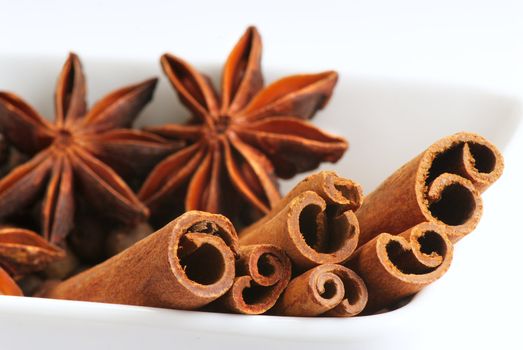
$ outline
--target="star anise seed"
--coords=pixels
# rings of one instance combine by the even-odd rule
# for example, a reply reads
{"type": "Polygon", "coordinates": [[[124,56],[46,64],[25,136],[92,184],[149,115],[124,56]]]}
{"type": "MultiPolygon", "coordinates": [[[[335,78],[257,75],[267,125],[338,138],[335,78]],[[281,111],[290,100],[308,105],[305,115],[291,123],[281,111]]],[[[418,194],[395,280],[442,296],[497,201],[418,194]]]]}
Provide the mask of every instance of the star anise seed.
{"type": "Polygon", "coordinates": [[[173,150],[175,146],[159,137],[142,131],[128,129],[144,106],[151,100],[157,80],[151,79],[138,84],[122,88],[104,97],[88,111],[86,99],[86,83],[79,58],[74,54],[70,54],[59,77],[55,94],[55,121],[51,123],[42,117],[30,106],[14,94],[0,91],[0,130],[12,145],[22,152],[33,156],[30,160],[14,169],[0,181],[0,217],[5,217],[33,204],[43,197],[41,216],[43,235],[52,242],[61,244],[74,226],[75,198],[79,194],[102,214],[114,217],[124,222],[136,222],[148,217],[148,210],[114,169],[107,165],[113,162],[119,163],[113,166],[121,172],[132,172],[147,168],[173,150]]]}
{"type": "Polygon", "coordinates": [[[215,90],[208,78],[182,59],[167,53],[160,59],[163,69],[183,104],[190,110],[192,117],[186,125],[172,124],[147,129],[167,138],[186,141],[188,146],[165,159],[153,169],[139,193],[140,198],[154,211],[159,211],[170,202],[173,207],[176,195],[185,192],[185,210],[202,210],[227,214],[234,217],[244,206],[237,203],[243,203],[262,212],[267,212],[280,197],[276,177],[289,178],[298,173],[314,169],[323,161],[336,162],[349,146],[343,138],[326,133],[306,121],[327,104],[337,80],[337,74],[331,71],[315,74],[290,76],[277,81],[264,88],[260,64],[262,47],[260,37],[255,27],[249,27],[234,48],[225,63],[221,83],[221,97],[215,90]]]}

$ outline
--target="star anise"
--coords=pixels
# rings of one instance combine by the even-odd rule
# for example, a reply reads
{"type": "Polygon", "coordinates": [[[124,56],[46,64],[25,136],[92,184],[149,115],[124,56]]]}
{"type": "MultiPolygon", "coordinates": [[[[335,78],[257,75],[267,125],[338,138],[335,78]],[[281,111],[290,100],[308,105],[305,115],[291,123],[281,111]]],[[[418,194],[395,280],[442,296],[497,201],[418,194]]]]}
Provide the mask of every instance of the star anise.
{"type": "Polygon", "coordinates": [[[45,239],[32,231],[18,228],[5,227],[0,229],[0,295],[22,295],[21,291],[11,276],[17,277],[35,271],[42,270],[47,264],[65,257],[64,251],[53,245],[48,243],[45,239]]]}
{"type": "Polygon", "coordinates": [[[8,146],[6,141],[3,135],[1,133],[0,136],[0,168],[3,167],[7,160],[8,156],[8,146]]]}
{"type": "Polygon", "coordinates": [[[146,168],[146,164],[157,161],[173,149],[172,145],[165,142],[160,137],[141,131],[128,129],[144,106],[151,100],[157,80],[153,79],[117,90],[103,98],[88,111],[86,100],[86,83],[79,58],[74,54],[70,54],[63,68],[56,87],[55,98],[56,115],[54,123],[48,122],[23,100],[11,93],[0,92],[0,128],[9,143],[22,152],[33,156],[30,160],[14,169],[0,181],[0,217],[5,217],[33,204],[43,197],[41,213],[43,235],[54,243],[61,243],[74,226],[75,200],[79,191],[83,199],[103,213],[125,222],[135,222],[148,216],[148,211],[125,182],[107,163],[119,160],[116,168],[125,173],[146,168]]]}
{"type": "Polygon", "coordinates": [[[163,69],[183,104],[190,110],[192,117],[186,125],[172,124],[147,129],[164,137],[186,141],[188,146],[165,159],[153,169],[138,195],[152,210],[158,211],[179,193],[185,191],[185,211],[194,209],[231,214],[237,214],[240,209],[239,203],[246,203],[262,212],[267,212],[280,197],[276,177],[289,178],[298,173],[314,169],[323,161],[336,162],[349,146],[344,139],[322,131],[306,121],[327,104],[337,80],[337,74],[331,71],[315,74],[290,76],[277,81],[264,88],[260,64],[261,58],[261,39],[255,27],[249,27],[232,50],[224,66],[221,84],[221,97],[217,93],[208,78],[182,59],[170,54],[162,55],[161,62],[163,69]],[[238,196],[244,201],[235,201],[238,196]]]}
{"type": "Polygon", "coordinates": [[[17,284],[5,270],[0,267],[0,295],[23,296],[23,292],[17,284]]]}

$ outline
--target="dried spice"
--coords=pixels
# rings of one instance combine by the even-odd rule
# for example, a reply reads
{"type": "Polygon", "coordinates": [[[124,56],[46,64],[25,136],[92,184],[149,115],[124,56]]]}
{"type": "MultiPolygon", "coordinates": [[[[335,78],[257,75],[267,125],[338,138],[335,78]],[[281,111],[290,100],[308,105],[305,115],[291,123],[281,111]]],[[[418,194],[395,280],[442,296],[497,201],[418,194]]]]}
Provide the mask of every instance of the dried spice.
{"type": "Polygon", "coordinates": [[[296,270],[303,271],[317,265],[329,263],[341,263],[347,260],[357,247],[359,235],[359,226],[354,211],[360,206],[362,199],[362,191],[360,186],[352,181],[338,176],[333,172],[322,171],[308,177],[297,185],[263,218],[240,232],[240,241],[241,245],[258,244],[273,244],[282,248],[289,256],[296,270]]]}
{"type": "Polygon", "coordinates": [[[480,135],[460,133],[441,139],[386,179],[378,188],[364,199],[360,185],[326,170],[307,177],[281,199],[277,180],[316,168],[323,162],[336,162],[349,146],[343,138],[328,134],[307,121],[328,104],[338,77],[335,72],[289,76],[265,87],[261,71],[261,39],[256,29],[250,26],[233,49],[224,65],[220,93],[215,90],[209,79],[179,57],[166,53],[161,59],[162,67],[182,102],[192,113],[188,123],[150,127],[145,131],[131,129],[134,119],[151,99],[157,80],[153,79],[115,91],[87,110],[85,78],[78,57],[71,53],[64,66],[55,91],[55,123],[48,122],[18,96],[0,91],[0,178],[7,174],[0,182],[0,220],[32,227],[36,215],[44,237],[27,229],[0,226],[0,295],[23,295],[192,310],[223,311],[250,314],[347,317],[389,310],[443,275],[449,268],[453,254],[453,244],[476,227],[483,211],[481,193],[503,174],[503,155],[480,135]],[[145,222],[150,209],[157,215],[189,210],[154,233],[153,225],[160,221],[145,222]],[[247,213],[251,219],[238,236],[230,219],[216,213],[227,213],[235,221],[247,213]],[[138,196],[132,193],[147,176],[138,196]],[[67,253],[54,244],[64,245],[67,237],[67,253]]]}
{"type": "Polygon", "coordinates": [[[16,283],[3,268],[0,267],[0,295],[23,296],[23,293],[19,286],[16,283]]]}
{"type": "Polygon", "coordinates": [[[275,307],[274,313],[281,315],[296,316],[316,316],[320,315],[346,317],[357,315],[363,310],[367,302],[367,290],[365,284],[359,276],[351,270],[343,266],[334,264],[324,264],[314,268],[293,279],[290,283],[275,307]]]}
{"type": "Polygon", "coordinates": [[[421,223],[398,235],[383,233],[368,242],[357,250],[351,258],[347,265],[359,274],[367,286],[369,299],[365,312],[370,313],[392,305],[400,300],[417,292],[429,284],[440,278],[449,269],[453,253],[453,246],[445,233],[445,226],[428,223],[421,223]]]}
{"type": "Polygon", "coordinates": [[[52,242],[61,244],[74,225],[75,204],[78,194],[104,215],[108,215],[124,222],[135,222],[146,218],[149,212],[122,179],[108,164],[117,159],[113,166],[123,172],[131,172],[150,167],[175,147],[157,136],[140,131],[128,129],[140,111],[151,99],[156,83],[156,78],[120,89],[104,97],[88,111],[86,100],[86,84],[80,61],[76,55],[70,54],[59,77],[55,94],[56,117],[53,123],[48,122],[23,100],[11,93],[0,92],[0,129],[11,144],[22,152],[32,156],[28,162],[17,167],[0,181],[0,217],[6,217],[38,201],[43,196],[41,207],[41,226],[44,236],[52,242]]]}
{"type": "Polygon", "coordinates": [[[225,64],[221,82],[221,96],[216,92],[209,79],[183,60],[170,54],[165,54],[161,60],[162,67],[183,104],[188,108],[193,116],[187,124],[171,124],[147,129],[164,137],[187,142],[187,147],[162,161],[150,174],[139,194],[141,199],[156,213],[169,204],[173,208],[176,195],[185,195],[185,210],[202,210],[226,214],[233,218],[242,206],[266,213],[280,198],[276,177],[289,178],[298,173],[316,168],[322,161],[336,162],[349,146],[343,138],[326,133],[306,121],[327,104],[337,80],[337,73],[330,71],[317,74],[289,76],[264,87],[260,64],[261,56],[261,39],[256,29],[250,26],[234,47],[225,64]]]}
{"type": "Polygon", "coordinates": [[[19,276],[34,271],[42,270],[47,265],[52,262],[63,258],[65,255],[64,251],[48,242],[36,233],[29,230],[17,228],[5,227],[0,229],[0,266],[9,272],[12,276],[19,276]]]}
{"type": "Polygon", "coordinates": [[[230,221],[221,215],[192,211],[184,214],[161,229],[122,252],[102,263],[48,289],[42,296],[61,299],[67,299],[182,309],[194,309],[204,306],[226,293],[232,285],[235,275],[235,255],[239,252],[236,232],[230,221]]]}
{"type": "Polygon", "coordinates": [[[41,270],[45,268],[49,263],[63,259],[66,254],[60,249],[50,244],[44,239],[32,231],[18,228],[4,227],[0,229],[0,295],[22,295],[22,292],[11,276],[18,277],[31,272],[41,270]]]}
{"type": "Polygon", "coordinates": [[[239,257],[236,262],[236,278],[231,288],[222,298],[218,300],[217,306],[219,310],[225,310],[238,313],[249,314],[261,314],[266,312],[274,306],[283,291],[287,286],[291,277],[291,263],[285,252],[276,246],[265,244],[260,245],[240,246],[239,257]]]}
{"type": "Polygon", "coordinates": [[[9,150],[7,142],[5,139],[5,138],[0,132],[0,169],[4,166],[7,161],[9,152],[9,150]]]}
{"type": "Polygon", "coordinates": [[[361,229],[359,246],[382,233],[398,234],[422,222],[427,221],[446,226],[446,233],[453,243],[474,230],[480,219],[483,207],[480,194],[501,176],[503,169],[503,157],[494,145],[479,135],[462,132],[439,140],[387,178],[376,190],[366,196],[362,206],[356,213],[361,229]]]}
{"type": "Polygon", "coordinates": [[[62,259],[51,263],[47,266],[43,272],[44,277],[47,279],[54,279],[61,280],[69,277],[73,275],[80,266],[80,262],[77,256],[69,249],[65,249],[65,257],[62,259]]]}

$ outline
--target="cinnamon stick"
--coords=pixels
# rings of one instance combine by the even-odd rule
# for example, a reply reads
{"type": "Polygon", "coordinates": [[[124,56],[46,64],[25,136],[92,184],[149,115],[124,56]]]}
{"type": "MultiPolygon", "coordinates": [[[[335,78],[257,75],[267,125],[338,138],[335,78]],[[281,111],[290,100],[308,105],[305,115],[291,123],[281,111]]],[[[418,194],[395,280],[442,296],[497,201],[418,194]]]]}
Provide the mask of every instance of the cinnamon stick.
{"type": "Polygon", "coordinates": [[[456,242],[475,228],[482,214],[482,202],[479,195],[501,176],[503,169],[503,157],[495,146],[479,135],[462,132],[442,139],[433,144],[429,148],[400,168],[388,178],[374,191],[367,196],[356,214],[360,225],[360,246],[383,232],[398,234],[419,223],[426,221],[434,222],[446,227],[445,231],[452,242],[456,242]]]}
{"type": "Polygon", "coordinates": [[[219,301],[226,310],[238,313],[249,314],[260,314],[264,313],[274,306],[279,297],[290,281],[291,275],[291,262],[284,252],[279,248],[273,245],[262,244],[262,245],[241,246],[240,251],[239,258],[236,263],[237,276],[231,288],[219,301]]]}
{"type": "Polygon", "coordinates": [[[63,282],[44,292],[43,297],[149,306],[182,309],[195,309],[201,307],[222,296],[232,285],[235,274],[235,255],[238,250],[236,232],[229,220],[223,216],[199,211],[191,211],[182,215],[161,229],[110,259],[63,282]]]}
{"type": "Polygon", "coordinates": [[[357,246],[359,231],[359,226],[355,215],[353,211],[360,206],[362,197],[361,187],[350,180],[339,177],[336,173],[323,171],[310,176],[301,182],[287,195],[262,219],[240,232],[240,241],[241,245],[262,244],[273,244],[282,248],[290,258],[295,268],[300,272],[320,264],[331,263],[340,263],[347,260],[357,246]]]}
{"type": "Polygon", "coordinates": [[[393,304],[408,296],[413,295],[424,287],[438,279],[448,270],[452,259],[453,251],[453,245],[445,233],[445,226],[425,222],[417,225],[398,235],[393,235],[386,233],[382,233],[358,249],[349,260],[347,266],[351,268],[364,280],[368,290],[368,303],[364,313],[369,313],[380,310],[393,304]]]}
{"type": "Polygon", "coordinates": [[[321,315],[346,317],[358,315],[364,308],[367,302],[367,290],[363,281],[355,272],[343,266],[335,264],[324,264],[311,269],[295,278],[290,282],[274,309],[275,313],[280,315],[299,316],[314,316],[321,315]]]}

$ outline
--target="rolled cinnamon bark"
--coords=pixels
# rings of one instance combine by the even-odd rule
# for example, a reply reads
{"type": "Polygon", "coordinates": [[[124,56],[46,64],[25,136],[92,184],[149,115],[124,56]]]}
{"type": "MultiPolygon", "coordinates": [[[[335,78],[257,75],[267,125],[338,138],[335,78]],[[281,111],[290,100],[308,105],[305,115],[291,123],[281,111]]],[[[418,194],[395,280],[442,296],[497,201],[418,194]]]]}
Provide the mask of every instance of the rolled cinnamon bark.
{"type": "Polygon", "coordinates": [[[270,212],[242,232],[254,230],[263,225],[274,217],[278,213],[286,207],[292,200],[305,191],[312,191],[316,193],[325,200],[326,204],[335,206],[341,211],[351,210],[355,211],[362,205],[363,195],[361,186],[349,179],[338,176],[336,172],[332,171],[321,171],[307,177],[300,182],[284,197],[273,206],[270,212]]]}
{"type": "Polygon", "coordinates": [[[240,257],[236,263],[237,276],[230,290],[218,301],[221,306],[229,311],[246,314],[260,314],[264,313],[274,306],[279,297],[290,281],[291,273],[291,262],[284,252],[279,248],[273,245],[262,244],[258,245],[244,246],[240,247],[240,257]]]}
{"type": "Polygon", "coordinates": [[[223,216],[199,211],[191,211],[182,215],[161,229],[110,259],[63,282],[44,292],[43,297],[160,307],[182,309],[195,309],[203,306],[225,294],[232,284],[235,276],[235,255],[238,250],[236,232],[229,220],[223,216]]]}
{"type": "Polygon", "coordinates": [[[419,223],[426,221],[434,222],[446,227],[445,231],[452,242],[456,242],[476,227],[482,214],[482,203],[480,194],[501,176],[503,169],[503,157],[497,148],[481,136],[462,132],[439,140],[422,153],[399,169],[388,178],[374,191],[368,195],[356,213],[360,226],[360,246],[383,232],[398,234],[419,223]]]}
{"type": "Polygon", "coordinates": [[[350,180],[339,177],[333,172],[321,172],[310,176],[301,182],[270,211],[264,218],[243,230],[240,234],[240,241],[241,245],[262,244],[273,244],[282,248],[290,258],[295,268],[300,272],[320,264],[331,263],[340,263],[346,261],[356,248],[359,235],[359,225],[353,210],[357,209],[361,203],[362,194],[361,187],[350,180]]]}
{"type": "Polygon", "coordinates": [[[390,306],[404,298],[414,294],[443,275],[449,268],[453,253],[453,245],[445,233],[445,226],[425,222],[417,225],[398,235],[383,233],[368,242],[357,250],[346,265],[353,269],[364,281],[368,290],[368,303],[364,313],[371,313],[390,306]]]}
{"type": "Polygon", "coordinates": [[[325,264],[316,267],[291,280],[274,309],[274,313],[279,315],[300,316],[314,316],[321,315],[347,317],[359,314],[364,308],[367,302],[367,290],[365,285],[361,278],[353,271],[343,266],[335,264],[325,264]]]}

